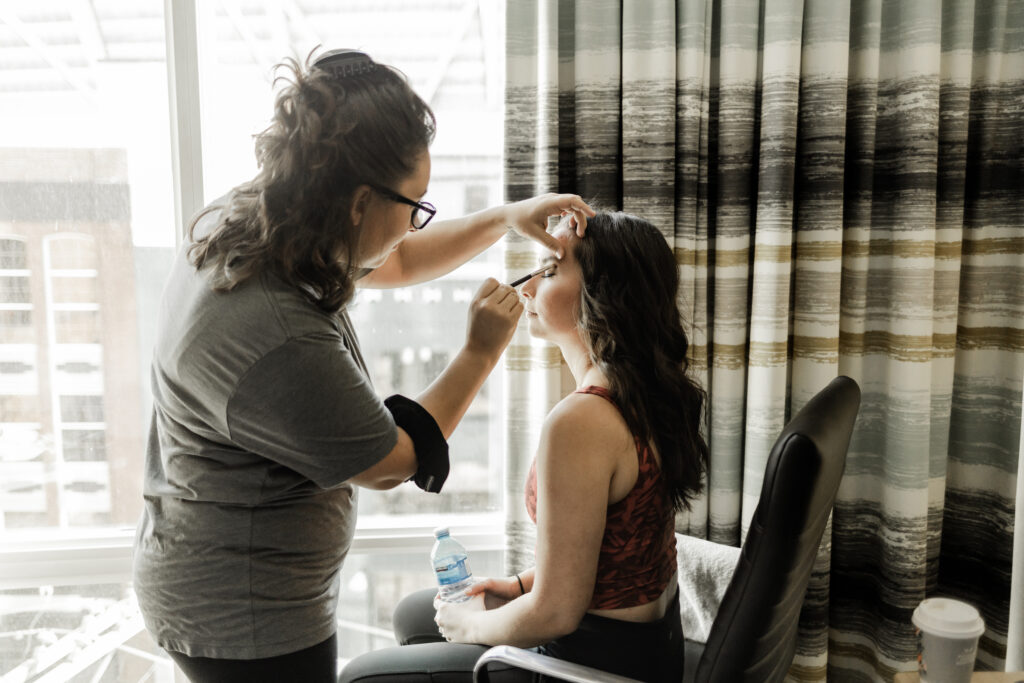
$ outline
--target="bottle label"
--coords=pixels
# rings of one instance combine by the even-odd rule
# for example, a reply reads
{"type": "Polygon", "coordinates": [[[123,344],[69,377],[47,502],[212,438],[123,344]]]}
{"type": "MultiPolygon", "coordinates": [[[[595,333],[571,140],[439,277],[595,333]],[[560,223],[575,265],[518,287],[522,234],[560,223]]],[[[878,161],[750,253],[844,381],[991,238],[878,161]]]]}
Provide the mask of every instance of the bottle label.
{"type": "Polygon", "coordinates": [[[471,574],[468,563],[467,558],[463,557],[461,558],[447,558],[434,565],[435,572],[440,585],[444,586],[456,584],[468,578],[471,574]]]}

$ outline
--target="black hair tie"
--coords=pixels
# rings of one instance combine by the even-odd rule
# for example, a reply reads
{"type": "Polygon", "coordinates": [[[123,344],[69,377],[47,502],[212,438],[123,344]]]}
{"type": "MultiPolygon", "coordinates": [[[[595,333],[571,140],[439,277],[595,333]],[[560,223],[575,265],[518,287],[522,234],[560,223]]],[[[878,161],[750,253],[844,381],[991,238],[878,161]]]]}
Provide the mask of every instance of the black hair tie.
{"type": "Polygon", "coordinates": [[[410,478],[419,488],[427,492],[439,493],[450,471],[449,447],[446,440],[434,417],[418,403],[402,395],[396,394],[385,399],[384,405],[391,413],[396,424],[408,433],[413,442],[417,460],[417,472],[410,478]]]}
{"type": "Polygon", "coordinates": [[[338,79],[365,74],[374,71],[378,65],[365,53],[351,49],[342,48],[329,51],[320,56],[313,62],[313,66],[327,71],[333,76],[338,79]]]}

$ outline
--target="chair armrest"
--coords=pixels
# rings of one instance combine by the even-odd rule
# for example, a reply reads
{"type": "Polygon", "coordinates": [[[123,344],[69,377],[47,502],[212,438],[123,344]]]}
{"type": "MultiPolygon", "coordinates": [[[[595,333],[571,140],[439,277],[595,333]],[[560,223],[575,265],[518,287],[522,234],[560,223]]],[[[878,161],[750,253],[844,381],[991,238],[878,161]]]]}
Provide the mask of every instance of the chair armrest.
{"type": "Polygon", "coordinates": [[[487,665],[492,662],[498,662],[575,683],[640,683],[634,679],[604,672],[599,670],[512,646],[501,645],[490,648],[479,658],[474,668],[474,683],[488,683],[487,665]]]}

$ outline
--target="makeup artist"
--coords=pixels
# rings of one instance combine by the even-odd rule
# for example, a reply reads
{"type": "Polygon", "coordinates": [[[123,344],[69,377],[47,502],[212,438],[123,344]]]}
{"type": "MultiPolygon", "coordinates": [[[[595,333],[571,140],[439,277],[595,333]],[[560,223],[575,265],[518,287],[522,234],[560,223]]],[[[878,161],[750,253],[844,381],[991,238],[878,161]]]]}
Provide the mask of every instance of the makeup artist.
{"type": "Polygon", "coordinates": [[[513,288],[488,278],[470,303],[465,344],[439,378],[414,399],[395,395],[383,401],[375,394],[346,310],[356,287],[397,287],[423,282],[447,273],[489,247],[510,228],[561,255],[562,245],[545,231],[548,215],[570,215],[581,237],[592,210],[576,195],[547,195],[483,211],[464,218],[431,223],[436,209],[423,199],[429,184],[434,115],[400,72],[353,50],[334,50],[303,66],[286,62],[287,83],[277,94],[272,125],[255,139],[259,173],[198,213],[164,290],[152,365],[153,416],[146,456],[143,511],[134,549],[134,586],[148,631],[192,681],[335,681],[336,671],[335,613],[339,570],[351,543],[355,522],[355,486],[386,490],[410,479],[426,491],[439,492],[449,471],[447,440],[510,340],[523,308],[513,288]]]}

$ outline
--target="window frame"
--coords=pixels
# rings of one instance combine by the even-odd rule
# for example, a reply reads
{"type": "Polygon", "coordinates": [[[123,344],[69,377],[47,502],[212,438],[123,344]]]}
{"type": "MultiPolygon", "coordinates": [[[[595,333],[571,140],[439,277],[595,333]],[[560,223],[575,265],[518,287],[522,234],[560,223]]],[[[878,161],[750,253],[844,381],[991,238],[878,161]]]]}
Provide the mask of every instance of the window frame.
{"type": "MultiPolygon", "coordinates": [[[[130,582],[132,571],[132,552],[135,529],[130,526],[106,530],[78,533],[61,530],[42,534],[37,530],[16,534],[8,532],[0,552],[0,591],[40,587],[130,582]]],[[[420,552],[426,559],[434,542],[433,529],[438,525],[457,525],[459,539],[470,552],[505,550],[504,515],[500,512],[448,515],[438,518],[417,515],[389,518],[384,515],[376,516],[358,527],[348,555],[420,552]]]]}

